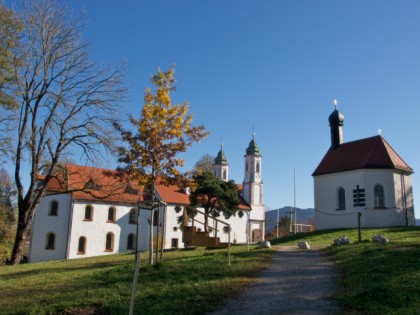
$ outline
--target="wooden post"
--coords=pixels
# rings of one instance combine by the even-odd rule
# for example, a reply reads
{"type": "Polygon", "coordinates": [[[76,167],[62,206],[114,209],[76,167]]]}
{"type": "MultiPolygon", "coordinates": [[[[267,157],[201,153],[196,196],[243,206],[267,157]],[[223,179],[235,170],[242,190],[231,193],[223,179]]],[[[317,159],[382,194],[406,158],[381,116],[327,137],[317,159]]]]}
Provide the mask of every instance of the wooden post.
{"type": "Polygon", "coordinates": [[[152,265],[153,263],[153,220],[154,210],[152,205],[152,208],[150,212],[149,227],[149,264],[152,265]]]}
{"type": "Polygon", "coordinates": [[[157,224],[156,241],[156,246],[155,261],[158,262],[159,254],[159,241],[160,223],[160,203],[158,203],[157,214],[157,224]]]}
{"type": "Polygon", "coordinates": [[[162,262],[163,258],[163,254],[165,242],[166,232],[166,220],[167,206],[165,203],[163,211],[163,222],[161,244],[161,248],[160,259],[162,262]]]}
{"type": "Polygon", "coordinates": [[[129,310],[129,315],[133,315],[134,311],[135,300],[137,292],[138,280],[140,264],[140,253],[138,249],[138,235],[139,223],[140,207],[140,203],[138,203],[137,210],[137,216],[136,221],[137,219],[136,226],[136,244],[135,265],[135,269],[131,294],[129,310]]]}
{"type": "Polygon", "coordinates": [[[218,226],[218,222],[216,219],[215,224],[215,232],[214,243],[216,247],[217,244],[217,232],[218,226]]]}
{"type": "Polygon", "coordinates": [[[361,234],[361,216],[362,216],[361,212],[358,212],[358,241],[360,242],[362,241],[361,234]]]}
{"type": "Polygon", "coordinates": [[[228,239],[228,265],[231,266],[231,232],[230,225],[228,225],[229,230],[228,239]]]}

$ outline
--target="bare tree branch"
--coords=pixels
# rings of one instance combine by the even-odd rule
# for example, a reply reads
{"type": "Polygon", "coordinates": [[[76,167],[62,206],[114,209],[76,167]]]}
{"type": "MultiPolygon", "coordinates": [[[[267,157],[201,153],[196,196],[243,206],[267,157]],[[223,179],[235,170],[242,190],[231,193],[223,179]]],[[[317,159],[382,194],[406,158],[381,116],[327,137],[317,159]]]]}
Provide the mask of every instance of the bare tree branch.
{"type": "Polygon", "coordinates": [[[15,177],[18,193],[18,206],[19,210],[18,229],[12,259],[15,264],[20,261],[22,241],[31,226],[33,216],[39,203],[45,192],[46,183],[55,177],[54,172],[58,163],[63,156],[79,156],[91,161],[98,160],[104,149],[113,153],[116,136],[111,127],[114,118],[118,116],[117,107],[124,99],[126,89],[123,83],[124,65],[115,68],[107,67],[98,67],[89,59],[88,44],[82,41],[83,16],[74,14],[65,6],[55,0],[31,0],[22,2],[22,9],[18,13],[24,27],[22,42],[22,67],[15,67],[15,100],[20,106],[15,147],[15,177]],[[22,169],[29,162],[30,173],[29,186],[25,192],[22,182],[23,174],[22,169]],[[39,177],[41,170],[43,174],[42,185],[39,177]]]}

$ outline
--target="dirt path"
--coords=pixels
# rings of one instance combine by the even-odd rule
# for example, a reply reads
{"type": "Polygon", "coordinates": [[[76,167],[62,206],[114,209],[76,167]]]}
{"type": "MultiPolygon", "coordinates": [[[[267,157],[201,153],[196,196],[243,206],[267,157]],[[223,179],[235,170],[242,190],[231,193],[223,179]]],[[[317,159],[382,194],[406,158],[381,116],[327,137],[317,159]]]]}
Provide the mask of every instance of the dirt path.
{"type": "Polygon", "coordinates": [[[300,250],[290,247],[273,247],[277,250],[268,267],[260,272],[256,282],[248,286],[238,295],[229,299],[224,306],[210,315],[221,315],[225,314],[234,315],[255,314],[259,315],[288,314],[335,314],[339,312],[332,300],[332,295],[338,287],[334,278],[334,265],[327,260],[322,250],[300,250]]]}

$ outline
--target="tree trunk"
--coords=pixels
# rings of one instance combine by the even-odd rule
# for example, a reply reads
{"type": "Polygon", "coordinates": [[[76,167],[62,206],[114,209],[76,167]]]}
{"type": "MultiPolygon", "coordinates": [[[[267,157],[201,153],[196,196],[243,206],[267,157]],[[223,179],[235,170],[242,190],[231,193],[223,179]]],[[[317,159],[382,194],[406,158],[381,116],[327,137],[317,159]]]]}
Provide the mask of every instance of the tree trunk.
{"type": "Polygon", "coordinates": [[[15,240],[11,256],[11,264],[16,265],[14,264],[19,264],[22,260],[24,252],[24,246],[30,230],[32,226],[32,221],[33,215],[30,214],[35,210],[31,209],[27,209],[28,205],[21,198],[18,203],[18,221],[16,233],[15,240]]]}
{"type": "Polygon", "coordinates": [[[19,264],[22,260],[23,254],[23,250],[25,243],[26,236],[25,230],[26,232],[25,225],[19,224],[18,223],[15,240],[12,252],[11,259],[11,264],[16,265],[14,264],[19,264]]]}
{"type": "Polygon", "coordinates": [[[149,264],[152,265],[153,263],[153,223],[154,209],[152,204],[152,209],[150,213],[151,213],[150,219],[149,221],[150,225],[149,232],[149,264]]]}

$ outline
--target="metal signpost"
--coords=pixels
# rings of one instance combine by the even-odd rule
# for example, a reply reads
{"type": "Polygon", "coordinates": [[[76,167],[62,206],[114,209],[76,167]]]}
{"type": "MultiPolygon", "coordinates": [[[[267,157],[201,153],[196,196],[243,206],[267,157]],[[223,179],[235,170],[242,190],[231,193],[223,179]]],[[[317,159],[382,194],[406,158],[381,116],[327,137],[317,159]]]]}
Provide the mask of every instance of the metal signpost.
{"type": "MultiPolygon", "coordinates": [[[[364,188],[360,188],[358,184],[356,187],[357,188],[353,190],[353,204],[355,208],[358,208],[365,207],[365,190],[364,188]]],[[[358,241],[360,242],[362,241],[361,234],[361,218],[362,214],[359,208],[358,215],[358,241]]]]}

